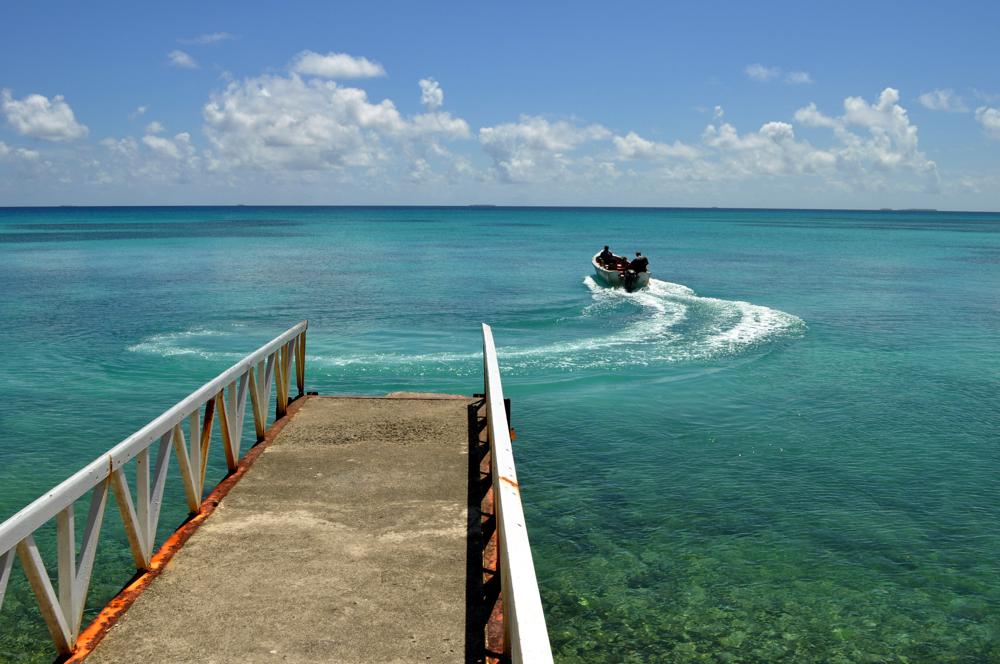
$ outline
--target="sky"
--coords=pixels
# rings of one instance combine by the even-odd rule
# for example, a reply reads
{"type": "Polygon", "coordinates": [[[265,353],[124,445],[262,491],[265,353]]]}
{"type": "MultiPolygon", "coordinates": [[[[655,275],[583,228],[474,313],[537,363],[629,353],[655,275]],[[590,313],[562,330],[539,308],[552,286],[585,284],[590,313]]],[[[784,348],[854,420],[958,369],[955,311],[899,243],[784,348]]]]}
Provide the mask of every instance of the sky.
{"type": "Polygon", "coordinates": [[[1000,209],[1000,2],[519,2],[237,2],[204,1],[5,3],[0,8],[0,206],[37,205],[354,204],[711,206],[742,207],[1000,209]]]}

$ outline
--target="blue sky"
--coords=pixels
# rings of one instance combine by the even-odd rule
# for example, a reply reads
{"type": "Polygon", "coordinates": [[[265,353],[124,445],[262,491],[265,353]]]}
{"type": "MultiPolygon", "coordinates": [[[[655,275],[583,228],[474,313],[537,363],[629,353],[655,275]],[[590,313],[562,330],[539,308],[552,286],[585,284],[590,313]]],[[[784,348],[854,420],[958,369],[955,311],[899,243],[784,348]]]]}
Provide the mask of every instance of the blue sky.
{"type": "Polygon", "coordinates": [[[452,3],[285,3],[175,2],[170,4],[57,2],[4,4],[0,14],[0,205],[89,204],[226,204],[231,203],[695,205],[803,207],[931,207],[943,209],[1000,209],[1000,3],[452,3]]]}

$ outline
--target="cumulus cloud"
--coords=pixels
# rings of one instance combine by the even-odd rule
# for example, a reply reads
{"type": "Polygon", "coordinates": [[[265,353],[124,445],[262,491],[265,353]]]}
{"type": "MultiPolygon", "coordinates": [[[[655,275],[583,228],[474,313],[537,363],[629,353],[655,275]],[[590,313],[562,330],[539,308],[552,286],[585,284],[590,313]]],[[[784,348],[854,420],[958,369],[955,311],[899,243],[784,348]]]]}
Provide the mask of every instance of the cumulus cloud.
{"type": "Polygon", "coordinates": [[[195,153],[195,149],[191,144],[191,136],[186,132],[182,132],[171,138],[164,137],[148,134],[142,138],[142,143],[159,155],[177,160],[193,157],[195,153]]]}
{"type": "Polygon", "coordinates": [[[805,84],[811,84],[814,82],[809,73],[804,71],[794,71],[788,73],[785,77],[785,82],[792,85],[805,84]]]}
{"type": "Polygon", "coordinates": [[[614,136],[613,142],[617,152],[617,157],[622,160],[641,159],[652,159],[670,157],[677,157],[687,159],[693,159],[701,155],[700,151],[696,148],[678,141],[671,144],[654,142],[643,138],[634,132],[630,132],[624,136],[614,136]]]}
{"type": "Polygon", "coordinates": [[[493,161],[494,172],[499,179],[508,182],[526,182],[546,180],[562,176],[572,164],[567,154],[587,142],[610,139],[612,135],[608,129],[599,125],[580,126],[564,121],[550,122],[544,118],[535,116],[522,116],[518,123],[507,123],[479,129],[480,144],[493,161]]]}
{"type": "Polygon", "coordinates": [[[20,100],[14,99],[10,90],[4,89],[0,94],[0,104],[8,122],[14,130],[21,134],[51,141],[65,141],[78,139],[87,135],[88,128],[76,120],[73,111],[60,94],[50,99],[42,95],[32,94],[20,100]]]}
{"type": "Polygon", "coordinates": [[[834,128],[839,125],[839,121],[820,112],[815,103],[811,103],[807,106],[799,109],[795,112],[794,117],[796,121],[806,126],[834,128]]]}
{"type": "Polygon", "coordinates": [[[996,139],[1000,139],[1000,109],[983,106],[976,109],[975,118],[982,125],[988,136],[996,139]]]}
{"type": "Polygon", "coordinates": [[[899,92],[893,88],[885,88],[873,104],[860,97],[847,97],[843,103],[844,113],[837,117],[827,116],[818,110],[814,103],[795,112],[795,120],[806,126],[831,128],[840,145],[831,149],[837,160],[838,168],[861,177],[871,174],[872,169],[882,173],[904,170],[927,176],[932,183],[937,181],[937,165],[918,149],[918,128],[910,122],[907,112],[899,103],[899,92]],[[859,135],[852,128],[860,128],[864,133],[859,135]]]}
{"type": "Polygon", "coordinates": [[[136,108],[128,117],[133,120],[143,115],[148,111],[148,107],[143,105],[136,108]]]}
{"type": "Polygon", "coordinates": [[[816,174],[832,167],[837,159],[830,151],[815,148],[807,142],[796,138],[792,124],[774,121],[763,124],[759,130],[741,135],[731,124],[709,125],[703,135],[703,142],[708,146],[717,150],[730,177],[768,175],[793,175],[816,174]]]}
{"type": "Polygon", "coordinates": [[[234,39],[235,37],[231,33],[225,32],[216,32],[203,34],[191,38],[177,40],[182,44],[191,45],[208,45],[234,39]]]}
{"type": "Polygon", "coordinates": [[[433,111],[443,106],[444,94],[438,82],[433,79],[420,79],[419,84],[421,91],[421,102],[428,110],[433,111]]]}
{"type": "Polygon", "coordinates": [[[955,93],[953,89],[939,89],[921,94],[918,99],[922,106],[931,110],[953,112],[967,112],[968,110],[962,98],[955,93]]]}
{"type": "Polygon", "coordinates": [[[169,64],[175,67],[189,69],[198,69],[199,65],[195,59],[192,56],[185,52],[180,50],[174,50],[167,54],[169,64]]]}
{"type": "Polygon", "coordinates": [[[293,73],[289,76],[267,75],[231,83],[221,92],[213,94],[203,110],[206,134],[220,163],[230,166],[266,169],[272,167],[296,170],[324,170],[374,166],[389,159],[386,144],[396,145],[409,154],[419,156],[421,146],[433,145],[442,140],[453,140],[469,137],[469,128],[466,122],[447,113],[433,112],[404,117],[390,100],[372,103],[364,90],[314,78],[305,80],[293,73]]]}
{"type": "Polygon", "coordinates": [[[386,72],[382,65],[362,57],[357,57],[342,53],[329,52],[325,55],[306,50],[298,55],[290,68],[296,73],[334,79],[345,79],[368,78],[385,76],[386,72]]]}
{"type": "Polygon", "coordinates": [[[147,125],[145,130],[147,134],[156,134],[163,133],[165,129],[164,125],[158,121],[152,121],[147,125]]]}

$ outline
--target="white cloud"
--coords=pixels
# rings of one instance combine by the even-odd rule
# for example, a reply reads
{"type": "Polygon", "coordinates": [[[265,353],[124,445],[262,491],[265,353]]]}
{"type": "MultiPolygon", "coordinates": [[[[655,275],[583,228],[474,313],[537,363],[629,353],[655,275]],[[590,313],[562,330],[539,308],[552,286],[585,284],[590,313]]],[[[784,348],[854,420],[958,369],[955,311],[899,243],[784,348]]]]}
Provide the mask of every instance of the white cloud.
{"type": "Polygon", "coordinates": [[[138,107],[130,114],[129,118],[133,120],[143,115],[148,111],[148,107],[143,105],[138,107]]]}
{"type": "Polygon", "coordinates": [[[138,149],[138,145],[135,139],[131,137],[127,137],[121,139],[107,138],[99,140],[99,144],[101,145],[117,156],[122,157],[131,157],[135,155],[138,149]]]}
{"type": "Polygon", "coordinates": [[[925,108],[938,111],[959,112],[967,112],[968,109],[962,98],[950,89],[939,89],[921,94],[918,99],[925,108]]]}
{"type": "Polygon", "coordinates": [[[159,155],[178,160],[193,157],[195,153],[195,149],[191,144],[190,136],[187,132],[183,132],[176,135],[173,139],[152,135],[147,135],[142,138],[142,143],[159,155]]]}
{"type": "Polygon", "coordinates": [[[493,161],[494,172],[499,179],[508,182],[534,182],[562,177],[573,163],[567,154],[587,142],[610,139],[612,135],[610,131],[600,125],[578,126],[565,121],[550,122],[542,117],[523,115],[517,123],[507,123],[479,129],[480,144],[493,161]]]}
{"type": "Polygon", "coordinates": [[[776,78],[781,75],[781,70],[776,67],[768,67],[758,63],[757,63],[746,66],[744,70],[747,76],[754,80],[767,81],[776,78]]]}
{"type": "Polygon", "coordinates": [[[809,105],[796,111],[794,115],[795,120],[800,123],[807,126],[832,128],[837,127],[839,123],[836,119],[827,116],[819,111],[815,103],[810,103],[809,105]]]}
{"type": "Polygon", "coordinates": [[[1000,139],[1000,109],[983,106],[976,109],[975,118],[982,125],[988,136],[996,139],[1000,139]]]}
{"type": "Polygon", "coordinates": [[[38,161],[40,157],[40,153],[36,151],[23,148],[12,148],[6,145],[4,142],[0,141],[0,160],[22,160],[28,162],[34,162],[38,161]]]}
{"type": "Polygon", "coordinates": [[[876,103],[869,103],[861,97],[849,97],[844,100],[844,114],[836,118],[824,115],[812,104],[796,112],[795,119],[805,125],[831,128],[841,145],[834,150],[840,168],[861,177],[872,175],[872,170],[885,173],[902,170],[924,175],[935,183],[938,176],[935,162],[927,158],[919,149],[917,127],[910,122],[907,112],[899,103],[899,92],[893,88],[884,88],[876,103]],[[860,127],[867,135],[859,135],[850,129],[860,127]]]}
{"type": "MultiPolygon", "coordinates": [[[[93,156],[93,164],[86,169],[87,176],[100,186],[123,185],[130,190],[140,184],[144,186],[154,185],[167,186],[171,183],[184,183],[188,186],[194,183],[205,181],[204,157],[198,155],[188,132],[181,132],[172,137],[148,134],[138,140],[132,137],[102,139],[99,143],[106,150],[106,154],[93,156]]],[[[216,181],[213,186],[225,186],[225,181],[216,181]]]]}
{"type": "Polygon", "coordinates": [[[298,55],[290,68],[296,73],[334,79],[368,78],[385,76],[386,72],[382,65],[362,57],[357,57],[342,53],[331,52],[325,55],[306,50],[298,55]]]}
{"type": "Polygon", "coordinates": [[[87,135],[88,128],[76,120],[73,111],[60,94],[50,99],[40,94],[32,94],[20,100],[15,100],[7,88],[0,93],[0,105],[10,125],[20,134],[52,141],[64,141],[78,139],[87,135]]]}
{"type": "Polygon", "coordinates": [[[199,35],[193,38],[183,39],[178,40],[180,43],[190,45],[207,45],[234,39],[235,37],[231,33],[225,32],[213,32],[199,35]]]}
{"type": "Polygon", "coordinates": [[[147,125],[145,130],[147,134],[156,134],[163,133],[165,129],[164,125],[158,121],[152,121],[147,125]]]}
{"type": "Polygon", "coordinates": [[[842,117],[845,124],[859,126],[868,131],[870,137],[868,141],[858,141],[855,136],[841,129],[838,137],[854,151],[863,151],[872,157],[874,162],[885,167],[904,166],[915,170],[934,169],[934,163],[926,158],[918,149],[917,127],[909,122],[906,110],[898,104],[900,94],[893,88],[884,88],[876,104],[870,104],[860,97],[850,97],[844,100],[845,113],[842,117]]]}
{"type": "Polygon", "coordinates": [[[198,69],[199,65],[195,59],[192,56],[185,52],[180,50],[172,50],[168,55],[168,63],[172,66],[189,69],[198,69]]]}
{"type": "Polygon", "coordinates": [[[793,85],[808,84],[814,83],[809,72],[801,71],[792,71],[785,73],[780,67],[768,66],[758,63],[747,65],[744,70],[745,74],[751,79],[766,82],[780,78],[784,74],[783,81],[787,84],[793,85]]]}
{"type": "Polygon", "coordinates": [[[372,103],[363,89],[339,86],[336,82],[313,79],[304,80],[292,73],[288,76],[266,75],[231,83],[221,92],[213,94],[203,110],[206,135],[214,148],[219,167],[278,168],[293,170],[325,170],[375,166],[390,161],[393,153],[386,147],[391,144],[400,148],[399,152],[414,158],[423,158],[421,151],[441,140],[461,139],[470,136],[467,122],[448,113],[431,112],[405,118],[390,100],[372,103]]]}
{"type": "Polygon", "coordinates": [[[613,141],[617,151],[617,157],[622,160],[641,159],[651,159],[669,157],[677,157],[687,159],[693,159],[701,155],[700,151],[694,147],[675,140],[674,144],[659,143],[644,139],[634,132],[630,132],[624,136],[614,136],[613,141]]]}
{"type": "Polygon", "coordinates": [[[433,79],[420,79],[419,84],[421,91],[421,103],[428,108],[428,110],[433,111],[439,108],[443,105],[444,95],[439,83],[433,79]]]}
{"type": "Polygon", "coordinates": [[[740,135],[731,124],[725,123],[718,126],[710,125],[706,128],[703,138],[705,145],[717,149],[724,163],[722,167],[731,177],[817,174],[830,168],[836,161],[835,156],[828,151],[814,148],[806,141],[797,140],[792,125],[784,122],[767,122],[757,131],[740,135]]]}
{"type": "Polygon", "coordinates": [[[721,105],[715,105],[713,112],[713,117],[716,119],[720,119],[724,116],[725,112],[721,105]]]}

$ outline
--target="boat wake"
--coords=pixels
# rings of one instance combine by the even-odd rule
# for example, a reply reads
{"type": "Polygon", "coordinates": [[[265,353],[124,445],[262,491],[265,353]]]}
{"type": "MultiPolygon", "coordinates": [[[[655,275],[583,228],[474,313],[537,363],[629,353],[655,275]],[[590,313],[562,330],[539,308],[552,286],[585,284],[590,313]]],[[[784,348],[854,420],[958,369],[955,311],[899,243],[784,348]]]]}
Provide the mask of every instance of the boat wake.
{"type": "MultiPolygon", "coordinates": [[[[651,279],[648,288],[632,293],[600,286],[589,276],[582,280],[592,298],[585,307],[551,321],[551,309],[542,315],[550,320],[531,320],[530,333],[504,330],[501,362],[505,371],[522,374],[557,370],[614,369],[676,363],[704,362],[745,356],[766,351],[781,340],[799,337],[807,329],[803,320],[791,314],[747,302],[700,296],[684,285],[651,279]],[[550,337],[546,343],[536,343],[540,335],[550,337]]],[[[418,353],[348,352],[333,346],[337,340],[325,340],[314,334],[309,355],[310,365],[370,375],[472,375],[481,371],[479,353],[432,352],[418,353]]],[[[241,358],[241,354],[221,350],[231,348],[232,339],[216,340],[236,333],[201,328],[153,335],[129,347],[128,351],[166,356],[189,355],[216,360],[241,358]]]]}

